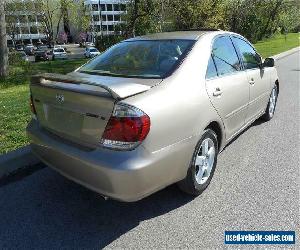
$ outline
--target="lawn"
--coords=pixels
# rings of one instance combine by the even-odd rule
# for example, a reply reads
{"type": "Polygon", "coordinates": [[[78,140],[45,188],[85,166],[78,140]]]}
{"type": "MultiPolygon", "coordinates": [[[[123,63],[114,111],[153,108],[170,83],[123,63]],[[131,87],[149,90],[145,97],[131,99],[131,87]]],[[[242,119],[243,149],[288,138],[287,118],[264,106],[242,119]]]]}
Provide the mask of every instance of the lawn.
{"type": "Polygon", "coordinates": [[[26,136],[25,129],[26,125],[30,119],[29,97],[28,90],[28,84],[25,85],[15,86],[4,89],[0,89],[0,147],[0,154],[5,153],[24,145],[28,143],[26,136]]]}
{"type": "MultiPolygon", "coordinates": [[[[28,102],[29,93],[28,86],[30,75],[40,73],[47,72],[60,73],[64,74],[72,71],[86,62],[86,59],[77,59],[79,60],[58,61],[42,62],[29,64],[24,67],[13,67],[10,75],[6,80],[0,79],[0,154],[6,153],[19,147],[28,144],[28,141],[26,137],[25,128],[30,118],[30,112],[28,102]]],[[[261,41],[255,44],[256,47],[263,57],[274,55],[298,46],[300,41],[298,33],[291,33],[286,36],[286,40],[284,35],[278,35],[272,38],[261,41]]]]}
{"type": "Polygon", "coordinates": [[[265,58],[270,56],[275,55],[293,48],[300,46],[300,34],[298,33],[290,33],[285,36],[283,35],[277,35],[271,38],[260,41],[255,44],[254,44],[259,53],[265,58]]]}

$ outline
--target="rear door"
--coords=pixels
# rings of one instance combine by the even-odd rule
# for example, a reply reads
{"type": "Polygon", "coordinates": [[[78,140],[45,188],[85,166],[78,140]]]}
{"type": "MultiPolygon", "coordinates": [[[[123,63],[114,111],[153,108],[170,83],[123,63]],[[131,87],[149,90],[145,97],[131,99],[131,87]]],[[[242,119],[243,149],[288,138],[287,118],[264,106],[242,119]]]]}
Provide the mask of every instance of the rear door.
{"type": "Polygon", "coordinates": [[[250,99],[246,118],[246,122],[249,122],[254,119],[266,109],[266,107],[270,92],[269,90],[270,82],[269,74],[264,69],[260,67],[261,62],[262,63],[260,55],[257,53],[250,43],[240,37],[236,37],[232,37],[232,38],[235,45],[241,57],[245,72],[246,72],[250,89],[250,99]]]}
{"type": "Polygon", "coordinates": [[[235,49],[229,36],[219,36],[213,41],[211,56],[207,70],[206,81],[206,88],[211,101],[224,123],[226,131],[226,137],[231,138],[234,134],[238,132],[245,122],[247,107],[249,100],[249,86],[246,72],[242,71],[239,59],[235,49]]]}

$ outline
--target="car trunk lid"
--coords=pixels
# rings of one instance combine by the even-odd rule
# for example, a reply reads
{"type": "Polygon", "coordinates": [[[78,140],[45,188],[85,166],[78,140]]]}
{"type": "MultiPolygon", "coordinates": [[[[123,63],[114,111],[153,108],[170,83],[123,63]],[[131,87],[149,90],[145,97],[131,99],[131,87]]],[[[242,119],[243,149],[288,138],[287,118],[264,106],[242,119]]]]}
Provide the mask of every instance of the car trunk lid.
{"type": "Polygon", "coordinates": [[[78,73],[73,73],[68,75],[50,74],[39,75],[32,78],[30,89],[38,120],[42,127],[52,133],[75,143],[91,147],[97,146],[105,129],[107,123],[113,111],[115,102],[124,98],[144,92],[160,82],[162,80],[156,79],[145,79],[145,82],[140,79],[136,79],[89,75],[78,73]]]}

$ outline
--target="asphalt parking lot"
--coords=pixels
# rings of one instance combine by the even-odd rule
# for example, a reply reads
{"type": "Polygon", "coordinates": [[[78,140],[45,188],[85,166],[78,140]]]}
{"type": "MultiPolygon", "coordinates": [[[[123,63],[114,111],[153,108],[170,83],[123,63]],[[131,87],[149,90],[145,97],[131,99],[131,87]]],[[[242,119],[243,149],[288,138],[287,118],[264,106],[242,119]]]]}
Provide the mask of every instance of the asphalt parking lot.
{"type": "MultiPolygon", "coordinates": [[[[277,65],[280,79],[280,95],[274,119],[267,123],[257,121],[228,146],[220,155],[215,175],[208,189],[200,197],[192,198],[182,193],[173,185],[136,203],[122,203],[110,200],[105,201],[99,195],[80,186],[66,179],[47,167],[41,169],[23,179],[0,185],[0,249],[99,249],[105,247],[109,248],[160,249],[186,248],[201,249],[224,249],[224,230],[295,230],[297,246],[284,246],[287,249],[299,247],[299,98],[300,66],[298,52],[279,60],[277,65]]],[[[229,246],[232,249],[243,248],[239,246],[229,246]]],[[[253,245],[244,249],[254,249],[253,245]]]]}

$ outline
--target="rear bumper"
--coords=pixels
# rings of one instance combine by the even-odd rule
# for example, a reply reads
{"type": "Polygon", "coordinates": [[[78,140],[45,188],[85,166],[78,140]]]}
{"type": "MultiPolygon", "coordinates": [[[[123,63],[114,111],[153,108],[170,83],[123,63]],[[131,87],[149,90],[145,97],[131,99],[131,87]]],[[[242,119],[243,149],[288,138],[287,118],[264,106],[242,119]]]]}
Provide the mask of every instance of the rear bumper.
{"type": "Polygon", "coordinates": [[[67,57],[67,55],[55,55],[53,56],[57,59],[66,59],[67,57]]]}
{"type": "Polygon", "coordinates": [[[83,150],[75,146],[64,143],[59,139],[53,137],[39,127],[37,122],[33,119],[27,127],[27,133],[31,141],[32,151],[45,163],[66,177],[82,185],[103,195],[115,199],[129,202],[138,200],[152,193],[184,178],[186,173],[193,149],[193,139],[185,140],[175,145],[153,153],[150,153],[141,146],[131,151],[116,151],[100,148],[91,151],[83,150]]]}

